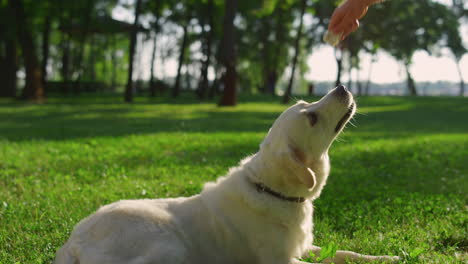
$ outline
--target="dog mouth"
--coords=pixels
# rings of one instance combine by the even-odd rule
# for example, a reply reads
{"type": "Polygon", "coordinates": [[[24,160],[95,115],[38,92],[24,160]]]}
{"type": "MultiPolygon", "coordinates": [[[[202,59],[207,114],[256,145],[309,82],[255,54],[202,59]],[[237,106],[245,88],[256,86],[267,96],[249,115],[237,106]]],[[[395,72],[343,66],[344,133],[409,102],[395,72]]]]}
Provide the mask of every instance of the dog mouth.
{"type": "Polygon", "coordinates": [[[350,118],[353,113],[353,112],[355,108],[355,103],[352,103],[348,108],[348,110],[344,115],[338,122],[336,127],[335,128],[335,133],[338,133],[344,126],[350,118]]]}

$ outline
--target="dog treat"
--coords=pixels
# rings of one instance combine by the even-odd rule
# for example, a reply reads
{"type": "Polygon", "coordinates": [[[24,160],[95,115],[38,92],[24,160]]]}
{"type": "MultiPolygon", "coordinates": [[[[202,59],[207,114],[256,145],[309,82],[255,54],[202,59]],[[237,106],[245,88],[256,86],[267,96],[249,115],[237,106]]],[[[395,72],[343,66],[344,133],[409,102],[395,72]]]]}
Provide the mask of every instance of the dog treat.
{"type": "Polygon", "coordinates": [[[323,40],[329,44],[333,46],[335,46],[339,43],[341,38],[341,34],[336,34],[328,30],[324,36],[323,40]]]}

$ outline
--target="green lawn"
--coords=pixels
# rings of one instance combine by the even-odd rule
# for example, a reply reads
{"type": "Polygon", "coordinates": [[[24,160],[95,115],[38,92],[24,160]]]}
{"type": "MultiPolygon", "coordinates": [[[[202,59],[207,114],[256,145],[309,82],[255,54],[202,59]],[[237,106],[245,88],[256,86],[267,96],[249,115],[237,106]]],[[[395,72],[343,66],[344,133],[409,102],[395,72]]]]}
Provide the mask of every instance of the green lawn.
{"type": "MultiPolygon", "coordinates": [[[[204,183],[226,173],[228,167],[236,165],[241,158],[255,152],[273,121],[285,107],[269,97],[246,100],[235,108],[217,108],[213,103],[198,103],[188,100],[164,104],[161,100],[149,101],[140,97],[134,105],[120,104],[120,98],[84,98],[68,99],[64,103],[55,98],[43,105],[32,105],[0,100],[0,263],[49,263],[58,247],[66,240],[74,225],[102,205],[121,199],[151,198],[185,196],[198,193],[204,183]]],[[[325,246],[335,243],[340,248],[371,254],[388,254],[404,256],[407,263],[468,263],[468,99],[455,98],[371,97],[358,99],[359,112],[354,121],[357,127],[349,126],[331,148],[332,171],[327,185],[321,197],[315,202],[315,244],[325,246]]]]}

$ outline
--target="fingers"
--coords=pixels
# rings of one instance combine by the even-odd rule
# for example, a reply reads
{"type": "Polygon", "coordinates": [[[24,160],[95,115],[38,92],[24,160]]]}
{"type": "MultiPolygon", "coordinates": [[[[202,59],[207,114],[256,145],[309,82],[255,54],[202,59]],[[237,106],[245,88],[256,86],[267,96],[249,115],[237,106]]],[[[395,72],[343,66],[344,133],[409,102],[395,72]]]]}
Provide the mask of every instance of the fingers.
{"type": "Polygon", "coordinates": [[[359,22],[357,19],[355,20],[349,24],[348,23],[342,32],[343,32],[341,39],[342,40],[343,40],[351,33],[355,31],[359,28],[359,22]]]}
{"type": "Polygon", "coordinates": [[[359,21],[356,19],[350,21],[345,18],[346,19],[343,19],[341,23],[333,27],[329,27],[329,31],[331,31],[336,34],[341,34],[341,40],[342,40],[348,36],[351,33],[355,31],[359,28],[359,21]]]}
{"type": "Polygon", "coordinates": [[[359,26],[358,20],[362,18],[368,12],[368,7],[366,3],[360,0],[353,1],[347,0],[342,5],[335,9],[331,17],[330,22],[327,30],[337,35],[341,35],[341,41],[345,38],[351,33],[357,30],[359,26]]]}
{"type": "Polygon", "coordinates": [[[328,30],[333,32],[336,33],[340,33],[335,30],[343,21],[344,16],[344,12],[342,12],[339,8],[335,10],[332,15],[330,21],[328,28],[328,30]]]}
{"type": "Polygon", "coordinates": [[[340,34],[345,31],[346,28],[349,23],[346,17],[340,17],[342,18],[337,18],[336,23],[330,23],[328,30],[336,34],[340,34]]]}
{"type": "Polygon", "coordinates": [[[368,10],[368,9],[367,5],[363,10],[361,15],[360,15],[358,19],[360,19],[365,16],[368,10]]]}

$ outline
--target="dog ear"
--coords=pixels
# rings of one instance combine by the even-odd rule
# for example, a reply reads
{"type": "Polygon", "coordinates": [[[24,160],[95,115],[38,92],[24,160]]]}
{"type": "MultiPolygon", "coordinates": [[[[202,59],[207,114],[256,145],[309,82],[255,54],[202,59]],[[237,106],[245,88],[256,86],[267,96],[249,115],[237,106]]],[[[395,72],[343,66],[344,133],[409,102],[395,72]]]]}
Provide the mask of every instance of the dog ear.
{"type": "Polygon", "coordinates": [[[292,145],[288,145],[289,150],[288,157],[289,161],[289,165],[293,170],[298,178],[298,180],[302,183],[310,190],[315,186],[316,182],[316,177],[314,172],[309,168],[307,166],[305,153],[298,148],[292,145]]]}

